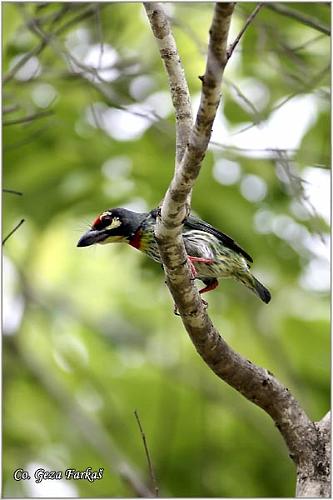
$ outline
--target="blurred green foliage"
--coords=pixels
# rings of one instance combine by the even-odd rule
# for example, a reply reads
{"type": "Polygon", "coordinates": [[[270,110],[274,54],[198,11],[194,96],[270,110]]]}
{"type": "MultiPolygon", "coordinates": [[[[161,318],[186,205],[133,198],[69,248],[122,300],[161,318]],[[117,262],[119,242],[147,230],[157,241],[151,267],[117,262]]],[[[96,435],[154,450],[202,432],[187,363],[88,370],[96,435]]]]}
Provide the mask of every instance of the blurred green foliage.
{"type": "MultiPolygon", "coordinates": [[[[123,460],[148,484],[150,480],[143,445],[133,413],[137,408],[145,432],[162,496],[276,497],[294,495],[295,470],[283,442],[268,416],[214,376],[197,355],[174,310],[160,267],[129,247],[118,245],[76,250],[76,242],[92,220],[107,207],[125,206],[140,210],[153,208],[161,200],[172,176],[174,161],[174,117],[169,103],[167,79],[141,4],[3,3],[4,188],[22,191],[22,196],[4,192],[4,236],[24,217],[25,222],[4,246],[5,309],[3,346],[4,374],[3,496],[47,496],[31,481],[14,482],[12,474],[19,467],[31,470],[38,465],[51,470],[105,468],[101,481],[43,482],[40,486],[59,496],[106,497],[137,496],[137,492],[119,473],[123,460]],[[18,71],[12,70],[29,51],[31,56],[18,71]],[[36,116],[24,124],[19,121],[25,116],[36,116]],[[43,111],[53,112],[48,116],[38,116],[43,111]]],[[[218,143],[208,152],[193,194],[193,211],[234,238],[255,257],[254,272],[272,290],[272,302],[266,307],[241,286],[227,281],[208,297],[210,317],[233,348],[252,361],[269,369],[296,395],[312,419],[320,419],[329,407],[329,292],[322,276],[323,250],[329,234],[328,222],[319,207],[308,204],[306,175],[329,183],[329,64],[329,36],[263,7],[239,44],[226,70],[222,104],[218,118],[231,133],[257,122],[259,128],[288,97],[290,102],[304,97],[314,111],[294,151],[232,147],[216,125],[218,143]]],[[[172,23],[191,92],[197,103],[213,6],[207,3],[165,4],[172,23]]],[[[325,3],[287,4],[329,26],[331,8],[325,3]]],[[[230,40],[236,36],[256,4],[244,3],[236,5],[230,40]]]]}

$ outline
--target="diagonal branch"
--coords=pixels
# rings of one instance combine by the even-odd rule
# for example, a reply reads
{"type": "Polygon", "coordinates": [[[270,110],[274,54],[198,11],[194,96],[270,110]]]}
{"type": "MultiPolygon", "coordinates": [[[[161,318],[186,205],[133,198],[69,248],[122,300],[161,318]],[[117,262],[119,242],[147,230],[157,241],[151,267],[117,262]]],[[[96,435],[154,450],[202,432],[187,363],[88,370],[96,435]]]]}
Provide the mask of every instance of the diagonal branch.
{"type": "MultiPolygon", "coordinates": [[[[23,56],[3,77],[3,84],[7,83],[13,79],[20,68],[25,64],[34,56],[38,56],[47,46],[47,40],[41,40],[39,44],[37,45],[23,56]]],[[[53,31],[52,35],[59,35],[66,31],[69,28],[79,22],[94,14],[94,6],[89,3],[80,10],[80,12],[67,21],[61,26],[53,31]]],[[[60,21],[64,17],[68,10],[61,8],[58,13],[54,20],[53,24],[60,21]]],[[[106,5],[108,4],[104,4],[101,8],[106,5]]]]}
{"type": "Polygon", "coordinates": [[[5,193],[13,194],[21,196],[24,194],[21,192],[19,192],[15,190],[3,188],[2,191],[5,193]]]}
{"type": "Polygon", "coordinates": [[[149,451],[145,434],[138,414],[137,410],[135,410],[134,413],[139,428],[143,443],[146,456],[148,464],[150,477],[151,478],[151,482],[155,492],[155,496],[158,497],[159,495],[159,489],[156,478],[149,451]]]}
{"type": "Polygon", "coordinates": [[[283,3],[273,2],[266,2],[265,7],[270,9],[280,14],[295,20],[316,30],[326,35],[330,36],[331,32],[330,28],[323,24],[317,19],[309,16],[287,6],[283,3]]]}
{"type": "Polygon", "coordinates": [[[263,5],[262,1],[261,3],[257,4],[257,5],[254,10],[247,19],[242,29],[228,49],[227,54],[227,55],[228,60],[231,56],[236,47],[240,41],[241,38],[244,34],[248,27],[253,21],[256,16],[263,5]]]}
{"type": "MultiPolygon", "coordinates": [[[[298,402],[287,389],[269,371],[250,362],[234,351],[219,334],[208,316],[197,291],[192,282],[182,237],[182,223],[186,215],[185,203],[197,177],[210,140],[213,123],[220,100],[220,89],[224,70],[227,60],[227,40],[230,23],[234,7],[234,3],[216,3],[211,28],[205,74],[200,78],[203,82],[200,106],[187,148],[180,164],[175,173],[163,202],[155,233],[164,267],[168,286],[181,316],[184,325],[198,353],[215,374],[270,415],[283,437],[289,449],[290,455],[298,467],[298,478],[313,478],[317,473],[318,455],[325,464],[324,471],[320,477],[321,496],[327,495],[329,488],[326,471],[329,464],[328,454],[324,453],[325,445],[316,426],[308,417],[298,402]]],[[[306,485],[311,493],[312,479],[306,485]]],[[[304,489],[298,487],[298,492],[304,489]]]]}
{"type": "Polygon", "coordinates": [[[54,113],[51,109],[47,111],[43,111],[25,116],[20,118],[9,120],[7,120],[3,121],[3,126],[7,126],[21,124],[34,122],[35,120],[43,118],[51,115],[54,113]]]}
{"type": "Polygon", "coordinates": [[[3,240],[2,242],[2,246],[4,246],[7,241],[20,227],[25,221],[23,218],[7,235],[3,240]]]}

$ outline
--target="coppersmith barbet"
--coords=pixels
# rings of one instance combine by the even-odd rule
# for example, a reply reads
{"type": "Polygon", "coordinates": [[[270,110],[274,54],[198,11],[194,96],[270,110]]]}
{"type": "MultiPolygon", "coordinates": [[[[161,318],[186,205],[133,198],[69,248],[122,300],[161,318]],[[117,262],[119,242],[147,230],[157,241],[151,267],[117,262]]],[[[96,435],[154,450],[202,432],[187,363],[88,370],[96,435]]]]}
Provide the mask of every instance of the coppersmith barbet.
{"type": "MultiPolygon", "coordinates": [[[[207,292],[214,289],[218,286],[218,278],[233,278],[243,284],[260,298],[263,302],[267,303],[271,300],[271,295],[267,288],[258,281],[250,271],[250,265],[253,261],[250,255],[241,248],[232,238],[218,230],[206,222],[190,214],[184,221],[183,230],[183,238],[193,277],[201,280],[206,285],[199,293],[207,292]]],[[[154,232],[159,209],[144,213],[138,213],[122,208],[113,208],[106,211],[96,218],[91,227],[80,239],[77,246],[83,247],[92,245],[96,243],[103,244],[119,242],[124,242],[141,251],[157,262],[161,263],[158,247],[154,232]]]]}

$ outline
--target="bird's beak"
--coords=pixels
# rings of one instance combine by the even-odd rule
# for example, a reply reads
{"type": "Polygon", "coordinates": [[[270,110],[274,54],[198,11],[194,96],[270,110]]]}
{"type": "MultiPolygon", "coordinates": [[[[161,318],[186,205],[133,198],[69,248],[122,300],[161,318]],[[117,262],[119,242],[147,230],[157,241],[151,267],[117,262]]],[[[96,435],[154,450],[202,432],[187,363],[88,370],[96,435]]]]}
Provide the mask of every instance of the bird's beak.
{"type": "Polygon", "coordinates": [[[77,244],[77,247],[83,247],[90,246],[96,243],[99,243],[108,237],[108,234],[103,231],[93,230],[88,230],[80,239],[77,244]]]}

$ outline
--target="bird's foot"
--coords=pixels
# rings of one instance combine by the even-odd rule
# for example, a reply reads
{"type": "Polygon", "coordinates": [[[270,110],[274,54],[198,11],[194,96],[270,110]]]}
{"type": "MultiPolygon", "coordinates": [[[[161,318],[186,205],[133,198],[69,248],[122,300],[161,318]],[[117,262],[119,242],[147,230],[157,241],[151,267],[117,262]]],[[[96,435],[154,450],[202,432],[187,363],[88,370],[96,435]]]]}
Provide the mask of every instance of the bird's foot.
{"type": "Polygon", "coordinates": [[[192,262],[190,257],[188,257],[189,266],[190,266],[191,275],[191,279],[194,280],[196,279],[197,274],[194,264],[192,262]]]}

